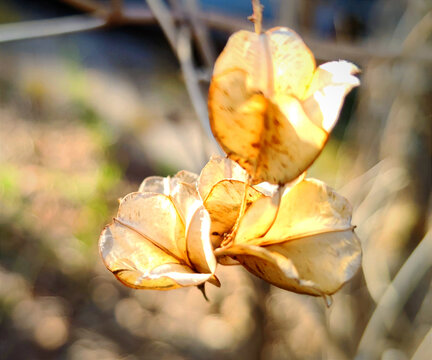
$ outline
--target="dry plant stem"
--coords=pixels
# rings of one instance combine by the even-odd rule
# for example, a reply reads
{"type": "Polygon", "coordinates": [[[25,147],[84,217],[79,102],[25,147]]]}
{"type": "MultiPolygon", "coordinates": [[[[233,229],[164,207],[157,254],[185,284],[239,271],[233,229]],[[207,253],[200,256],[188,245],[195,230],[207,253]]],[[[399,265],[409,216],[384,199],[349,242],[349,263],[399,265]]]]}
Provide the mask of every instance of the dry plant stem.
{"type": "MultiPolygon", "coordinates": [[[[367,62],[371,59],[390,60],[400,60],[415,61],[425,63],[432,63],[432,48],[425,46],[413,52],[403,52],[399,46],[384,47],[379,44],[369,43],[365,43],[360,45],[344,44],[304,36],[304,40],[310,47],[318,59],[325,61],[332,60],[336,58],[343,58],[353,62],[361,64],[367,62]]],[[[48,29],[40,33],[29,31],[22,31],[22,37],[14,36],[13,38],[7,34],[1,35],[6,39],[12,38],[4,41],[9,41],[59,35],[67,33],[90,30],[98,28],[107,24],[110,16],[110,10],[101,4],[93,1],[77,0],[62,0],[62,1],[83,11],[88,12],[104,21],[101,26],[89,27],[90,26],[73,27],[73,30],[69,31],[64,30],[61,23],[62,19],[42,20],[40,21],[47,21],[50,25],[48,34],[48,29]]],[[[230,33],[239,30],[249,28],[249,22],[231,16],[208,12],[204,14],[200,12],[196,14],[197,21],[201,21],[209,27],[230,33]]],[[[143,7],[138,7],[128,6],[123,8],[121,19],[116,19],[116,25],[127,24],[142,25],[153,24],[157,21],[152,13],[143,7]]],[[[171,14],[177,20],[184,20],[179,14],[171,14]]],[[[27,22],[14,24],[14,25],[27,27],[27,22]]],[[[7,28],[0,30],[1,33],[5,32],[7,28]]],[[[82,17],[85,22],[90,19],[82,17]]]]}
{"type": "MultiPolygon", "coordinates": [[[[209,140],[214,140],[209,123],[208,116],[207,104],[199,85],[199,81],[193,66],[192,60],[191,37],[190,32],[187,26],[183,26],[180,30],[178,42],[177,53],[180,63],[186,86],[194,109],[197,114],[204,132],[209,140]]],[[[204,155],[203,163],[206,163],[207,157],[204,150],[203,156],[204,155]]],[[[205,149],[204,143],[202,148],[205,149]]]]}
{"type": "MultiPolygon", "coordinates": [[[[169,10],[164,3],[158,0],[148,0],[147,3],[161,27],[180,63],[184,79],[192,104],[201,124],[202,128],[210,141],[216,144],[210,128],[208,117],[207,104],[199,85],[199,80],[193,64],[191,42],[191,35],[187,26],[183,25],[179,31],[176,27],[174,19],[169,10]]],[[[215,148],[220,148],[215,144],[215,148]]],[[[206,159],[206,154],[203,155],[206,159]]]]}
{"type": "Polygon", "coordinates": [[[185,8],[190,21],[198,48],[199,51],[208,68],[211,70],[213,68],[216,57],[214,48],[213,48],[206,24],[202,19],[198,18],[197,14],[199,14],[199,6],[197,0],[185,0],[185,8]]]}
{"type": "Polygon", "coordinates": [[[63,0],[63,2],[87,12],[93,12],[97,13],[101,15],[107,15],[109,12],[109,10],[105,5],[98,1],[90,0],[63,0]]]}
{"type": "Polygon", "coordinates": [[[379,341],[385,333],[392,325],[412,292],[416,287],[424,275],[432,266],[432,259],[430,255],[432,252],[432,228],[426,235],[401,268],[392,282],[385,291],[372,315],[360,341],[357,353],[356,360],[369,359],[379,357],[378,350],[375,346],[379,343],[379,341]]]}
{"type": "Polygon", "coordinates": [[[123,0],[111,0],[111,17],[115,22],[118,18],[119,21],[121,19],[123,12],[123,0]]]}
{"type": "Polygon", "coordinates": [[[45,37],[51,36],[78,32],[96,29],[105,26],[107,22],[101,18],[91,17],[84,15],[74,15],[76,16],[65,17],[46,20],[39,20],[22,22],[0,25],[0,43],[12,41],[45,37]]]}
{"type": "Polygon", "coordinates": [[[157,21],[161,27],[170,45],[175,54],[177,55],[177,33],[175,24],[174,19],[171,14],[170,11],[167,7],[162,1],[156,0],[147,0],[147,3],[150,9],[157,21]]]}
{"type": "Polygon", "coordinates": [[[251,18],[249,18],[253,21],[254,25],[255,31],[257,34],[261,34],[262,30],[262,13],[263,7],[260,3],[260,0],[252,0],[253,14],[251,18]]]}
{"type": "Polygon", "coordinates": [[[430,329],[420,344],[411,358],[411,360],[423,360],[428,358],[432,353],[432,329],[430,329]]]}

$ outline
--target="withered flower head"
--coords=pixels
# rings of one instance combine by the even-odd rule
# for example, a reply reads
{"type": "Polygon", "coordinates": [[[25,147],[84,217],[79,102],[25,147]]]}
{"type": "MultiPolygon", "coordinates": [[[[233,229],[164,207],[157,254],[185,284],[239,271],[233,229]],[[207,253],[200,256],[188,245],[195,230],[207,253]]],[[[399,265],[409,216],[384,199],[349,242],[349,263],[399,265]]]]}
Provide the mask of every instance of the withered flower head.
{"type": "Polygon", "coordinates": [[[215,255],[224,257],[228,256],[237,261],[255,275],[283,289],[316,296],[333,294],[357,272],[361,262],[361,248],[351,223],[351,208],[347,200],[317,179],[305,179],[301,177],[296,181],[281,188],[271,196],[262,196],[250,205],[241,219],[232,242],[226,246],[215,250],[215,255]]]}
{"type": "Polygon", "coordinates": [[[261,34],[245,31],[239,31],[231,36],[224,50],[216,62],[210,87],[208,103],[211,127],[214,135],[228,156],[242,166],[251,176],[254,184],[266,181],[279,184],[284,184],[296,178],[307,169],[319,154],[327,141],[330,132],[336,123],[345,95],[354,87],[359,85],[359,80],[353,75],[358,71],[355,65],[344,61],[332,62],[316,67],[314,56],[297,34],[289,28],[278,27],[261,34]]]}
{"type": "Polygon", "coordinates": [[[117,216],[113,220],[102,232],[99,242],[100,252],[107,268],[124,284],[133,288],[165,290],[186,286],[200,285],[207,281],[219,286],[219,281],[215,276],[216,262],[210,240],[210,217],[199,198],[195,184],[196,175],[184,171],[172,178],[150,177],[141,184],[139,192],[129,194],[121,200],[117,216]]]}

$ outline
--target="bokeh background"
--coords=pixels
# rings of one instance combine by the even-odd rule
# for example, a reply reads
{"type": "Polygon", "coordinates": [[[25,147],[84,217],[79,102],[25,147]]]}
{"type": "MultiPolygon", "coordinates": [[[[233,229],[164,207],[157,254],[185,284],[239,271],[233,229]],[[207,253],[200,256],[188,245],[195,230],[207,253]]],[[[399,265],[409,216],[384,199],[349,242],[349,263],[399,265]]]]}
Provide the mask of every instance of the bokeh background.
{"type": "Polygon", "coordinates": [[[136,189],[143,178],[152,175],[170,175],[182,169],[198,172],[216,147],[206,133],[205,110],[206,93],[212,64],[232,31],[253,26],[245,20],[252,13],[249,0],[107,1],[85,0],[0,0],[0,359],[69,359],[73,360],[110,359],[271,359],[341,359],[426,360],[432,357],[432,248],[431,219],[432,43],[432,4],[430,0],[264,0],[264,28],[279,25],[289,26],[299,32],[320,62],[345,58],[360,66],[362,85],[347,97],[340,120],[321,156],[308,173],[322,179],[346,196],[354,206],[353,220],[364,249],[363,270],[335,296],[333,305],[327,309],[322,299],[293,294],[268,285],[240,268],[218,268],[222,288],[207,287],[208,303],[195,287],[167,292],[130,290],[118,283],[99,258],[97,243],[100,231],[116,213],[118,198],[136,189]],[[170,23],[175,31],[169,43],[170,23]],[[169,15],[160,23],[161,14],[169,15]]]}

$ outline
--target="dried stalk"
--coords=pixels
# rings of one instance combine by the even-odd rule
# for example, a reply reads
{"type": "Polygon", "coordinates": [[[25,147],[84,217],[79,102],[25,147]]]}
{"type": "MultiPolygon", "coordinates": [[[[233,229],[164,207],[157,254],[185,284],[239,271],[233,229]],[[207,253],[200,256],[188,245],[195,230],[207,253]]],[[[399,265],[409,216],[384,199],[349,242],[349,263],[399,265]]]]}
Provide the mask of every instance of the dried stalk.
{"type": "Polygon", "coordinates": [[[249,21],[250,19],[254,24],[255,31],[257,34],[261,34],[262,30],[262,15],[263,7],[260,3],[260,0],[252,0],[253,14],[253,15],[249,17],[249,21]]]}
{"type": "Polygon", "coordinates": [[[377,348],[378,341],[382,336],[393,324],[412,292],[416,287],[424,275],[432,267],[432,258],[430,255],[432,252],[432,228],[426,235],[401,268],[398,273],[381,298],[364,332],[358,347],[356,360],[371,359],[377,357],[377,348]]]}
{"type": "Polygon", "coordinates": [[[94,17],[90,17],[86,15],[75,15],[75,16],[56,18],[47,20],[41,20],[29,21],[0,25],[0,43],[14,41],[52,36],[78,32],[92,30],[100,28],[106,25],[107,21],[101,18],[94,17]]]}

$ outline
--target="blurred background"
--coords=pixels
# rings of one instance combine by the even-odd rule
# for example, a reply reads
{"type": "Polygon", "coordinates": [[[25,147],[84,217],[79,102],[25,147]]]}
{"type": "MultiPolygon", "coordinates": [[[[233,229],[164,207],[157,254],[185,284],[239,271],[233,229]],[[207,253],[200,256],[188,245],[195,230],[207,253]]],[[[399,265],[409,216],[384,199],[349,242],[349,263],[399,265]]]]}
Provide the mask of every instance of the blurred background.
{"type": "Polygon", "coordinates": [[[432,32],[432,2],[428,0],[264,0],[264,28],[281,25],[296,29],[314,53],[318,63],[341,59],[352,61],[361,68],[361,87],[348,94],[339,122],[327,146],[308,174],[322,179],[347,197],[354,206],[353,220],[364,249],[363,270],[335,296],[333,305],[327,309],[322,299],[294,294],[272,287],[237,267],[217,269],[222,288],[208,287],[208,303],[195,287],[167,292],[131,290],[121,285],[103,266],[96,246],[101,230],[117,212],[117,199],[136,189],[143,178],[152,175],[170,175],[182,169],[198,172],[217,147],[208,134],[206,107],[207,87],[215,57],[221,51],[229,35],[240,28],[253,29],[246,19],[252,12],[249,0],[106,1],[88,0],[0,0],[0,359],[174,359],[341,359],[427,360],[432,357],[432,236],[431,232],[432,32]]]}

